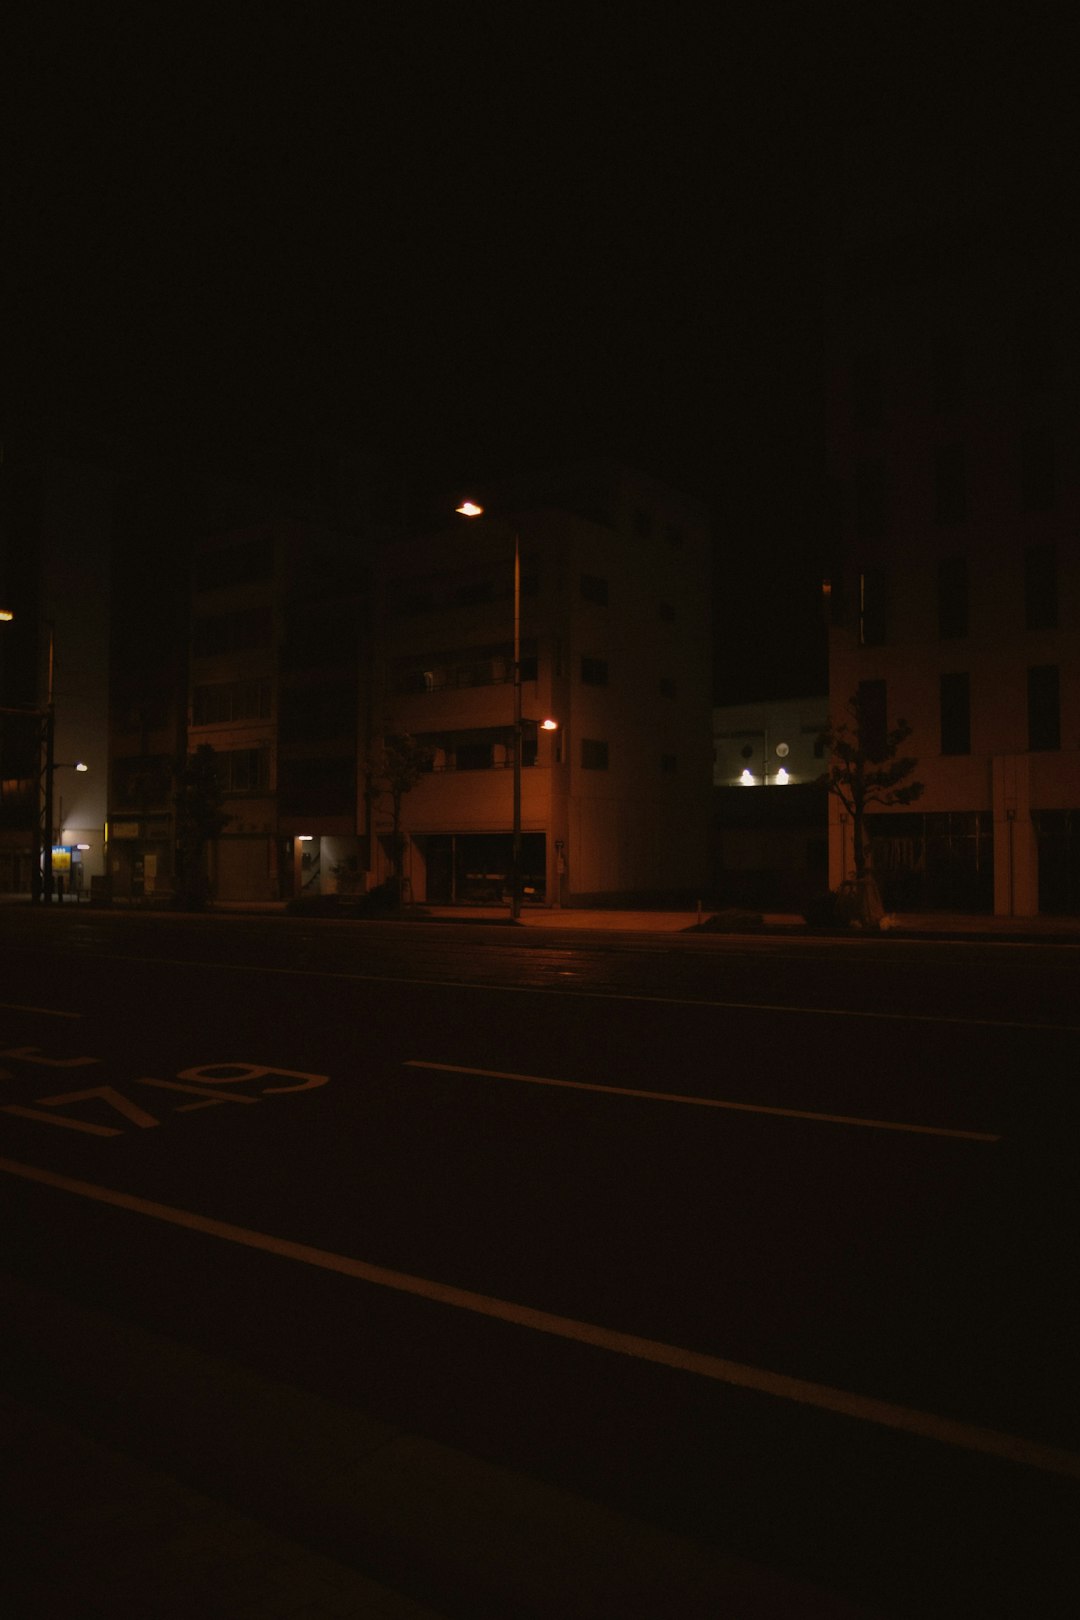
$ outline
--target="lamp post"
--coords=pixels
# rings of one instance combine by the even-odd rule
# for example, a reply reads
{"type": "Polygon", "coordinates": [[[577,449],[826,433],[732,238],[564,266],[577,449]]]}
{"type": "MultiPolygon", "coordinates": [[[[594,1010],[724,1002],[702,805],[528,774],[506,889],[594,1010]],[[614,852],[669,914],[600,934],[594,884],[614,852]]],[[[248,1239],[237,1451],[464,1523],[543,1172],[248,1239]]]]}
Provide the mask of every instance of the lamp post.
{"type": "Polygon", "coordinates": [[[44,714],[45,742],[42,877],[42,902],[50,905],[53,897],[53,876],[52,857],[54,832],[53,823],[53,790],[55,766],[54,751],[55,739],[54,678],[54,627],[50,621],[48,628],[47,696],[44,714]]]}
{"type": "MultiPolygon", "coordinates": [[[[41,723],[38,745],[38,762],[39,790],[42,797],[35,806],[32,848],[32,884],[41,886],[31,897],[47,904],[52,902],[54,824],[53,811],[55,771],[61,768],[71,768],[79,772],[87,772],[88,766],[80,761],[71,763],[55,761],[55,718],[54,695],[55,632],[52,621],[45,621],[48,631],[46,701],[44,709],[5,712],[36,713],[41,723]],[[44,766],[40,765],[42,748],[44,752],[44,766]]],[[[15,616],[11,610],[1,609],[0,622],[11,622],[15,616]]]]}
{"type": "MultiPolygon", "coordinates": [[[[513,617],[513,738],[512,747],[513,789],[510,917],[514,921],[520,917],[521,891],[521,808],[522,728],[520,633],[520,607],[521,585],[520,562],[520,536],[515,524],[514,535],[513,617]]],[[[484,508],[467,499],[456,508],[457,513],[468,518],[481,517],[484,508]]]]}
{"type": "MultiPolygon", "coordinates": [[[[32,824],[31,868],[32,900],[51,900],[52,870],[52,795],[54,762],[54,736],[55,732],[53,698],[54,632],[52,623],[48,622],[47,700],[44,708],[6,709],[5,713],[36,716],[40,726],[35,745],[37,758],[35,803],[32,824]]],[[[0,622],[12,622],[16,615],[7,608],[0,610],[0,622]]]]}

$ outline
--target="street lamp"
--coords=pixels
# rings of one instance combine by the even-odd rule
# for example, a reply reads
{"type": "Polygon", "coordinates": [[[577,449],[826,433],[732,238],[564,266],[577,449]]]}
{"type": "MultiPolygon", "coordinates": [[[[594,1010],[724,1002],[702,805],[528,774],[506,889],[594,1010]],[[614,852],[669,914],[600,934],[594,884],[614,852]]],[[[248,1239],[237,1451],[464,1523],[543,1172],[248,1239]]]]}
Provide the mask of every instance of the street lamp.
{"type": "MultiPolygon", "coordinates": [[[[54,756],[55,730],[54,689],[55,636],[52,620],[46,620],[48,635],[46,702],[44,708],[22,711],[37,714],[43,726],[44,770],[38,757],[39,784],[43,781],[44,803],[35,806],[34,833],[32,855],[32,882],[40,885],[40,892],[36,897],[49,904],[52,899],[53,800],[54,772],[58,768],[54,756]]],[[[1,609],[0,622],[10,622],[16,617],[10,609],[1,609]]],[[[80,771],[89,769],[84,763],[79,762],[70,767],[80,771]]]]}
{"type": "MultiPolygon", "coordinates": [[[[513,645],[513,676],[514,710],[512,759],[513,767],[513,795],[510,917],[513,921],[520,917],[521,821],[522,715],[521,692],[520,613],[521,580],[520,571],[520,536],[515,524],[514,533],[513,645]]],[[[483,506],[466,499],[455,510],[469,519],[483,515],[483,506]]]]}
{"type": "MultiPolygon", "coordinates": [[[[48,695],[45,708],[33,707],[3,710],[7,713],[35,717],[39,726],[35,743],[36,759],[36,784],[32,826],[31,870],[32,899],[49,898],[45,880],[51,885],[52,787],[54,732],[53,697],[53,629],[49,624],[48,695]],[[44,806],[41,801],[42,784],[44,787],[44,806]],[[42,749],[44,749],[44,770],[42,766],[42,749]]],[[[7,608],[0,610],[0,621],[7,623],[15,619],[15,613],[7,608]]]]}

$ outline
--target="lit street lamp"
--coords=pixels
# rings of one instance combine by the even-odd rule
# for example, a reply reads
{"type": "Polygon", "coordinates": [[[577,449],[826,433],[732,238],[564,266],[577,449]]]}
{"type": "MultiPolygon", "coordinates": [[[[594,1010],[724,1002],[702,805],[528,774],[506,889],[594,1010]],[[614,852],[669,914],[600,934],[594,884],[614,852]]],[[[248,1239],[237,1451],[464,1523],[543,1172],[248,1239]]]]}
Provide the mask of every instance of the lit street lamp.
{"type": "MultiPolygon", "coordinates": [[[[512,849],[510,881],[510,915],[513,920],[519,919],[521,906],[521,846],[522,842],[521,811],[522,745],[523,737],[520,626],[521,591],[520,536],[515,523],[514,531],[513,644],[513,690],[514,694],[512,763],[513,769],[512,849]]],[[[461,515],[470,518],[481,516],[485,508],[470,500],[465,500],[455,510],[461,515]]],[[[545,718],[539,728],[550,732],[558,729],[558,721],[545,718]]]]}
{"type": "MultiPolygon", "coordinates": [[[[45,620],[48,630],[46,703],[43,709],[5,710],[10,713],[20,712],[37,715],[42,724],[42,736],[37,747],[44,749],[44,767],[38,766],[39,784],[43,784],[43,805],[39,801],[35,806],[32,854],[32,883],[40,888],[32,897],[51,904],[53,883],[52,856],[54,839],[53,810],[54,775],[58,768],[71,768],[84,773],[89,767],[81,761],[70,764],[56,762],[54,756],[55,731],[54,688],[55,639],[54,624],[45,620]]],[[[0,622],[11,622],[15,616],[11,610],[1,609],[0,622]]]]}
{"type": "MultiPolygon", "coordinates": [[[[513,676],[514,710],[512,759],[513,767],[513,794],[510,916],[514,921],[520,917],[521,818],[522,718],[521,687],[520,628],[520,537],[515,524],[514,533],[513,641],[513,676]]],[[[467,499],[455,510],[468,519],[482,515],[483,507],[467,499]]]]}

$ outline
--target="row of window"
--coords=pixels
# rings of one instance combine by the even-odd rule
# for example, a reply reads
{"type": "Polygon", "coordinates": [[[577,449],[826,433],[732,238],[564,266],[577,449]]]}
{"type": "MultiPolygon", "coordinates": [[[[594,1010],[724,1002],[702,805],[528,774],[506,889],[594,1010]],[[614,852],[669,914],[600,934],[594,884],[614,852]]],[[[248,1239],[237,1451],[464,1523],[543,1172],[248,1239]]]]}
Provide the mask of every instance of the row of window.
{"type": "MultiPolygon", "coordinates": [[[[1018,446],[1015,474],[1019,509],[1030,512],[1052,511],[1058,503],[1060,482],[1056,441],[1048,432],[1038,431],[1023,435],[1018,446]]],[[[969,516],[969,493],[970,479],[966,446],[958,442],[935,447],[932,460],[933,513],[936,523],[946,527],[964,524],[969,516]]],[[[855,529],[861,537],[877,537],[888,533],[892,505],[885,461],[880,458],[861,458],[855,465],[855,529]]]]}
{"type": "MultiPolygon", "coordinates": [[[[1060,671],[1057,665],[1029,666],[1027,673],[1027,746],[1030,751],[1057,750],[1061,745],[1060,700],[1060,671]]],[[[939,730],[941,755],[968,755],[971,751],[971,679],[967,672],[947,672],[939,676],[939,730]]],[[[886,681],[861,681],[859,690],[867,731],[867,741],[873,751],[883,742],[887,726],[887,702],[886,681]]]]}
{"type": "Polygon", "coordinates": [[[198,555],[195,562],[194,581],[196,590],[205,590],[270,579],[273,573],[273,542],[269,536],[256,536],[241,542],[206,550],[198,555]]]}
{"type": "MultiPolygon", "coordinates": [[[[507,600],[513,596],[513,572],[505,566],[478,565],[449,574],[391,581],[387,589],[387,610],[394,616],[410,616],[507,600]]],[[[539,589],[539,577],[535,560],[523,560],[520,577],[521,597],[533,597],[539,589]]]]}
{"type": "MultiPolygon", "coordinates": [[[[1062,381],[1060,334],[1041,331],[1018,336],[1014,344],[1013,363],[1010,369],[1010,392],[1045,393],[1054,391],[1062,381]]],[[[928,372],[932,402],[940,410],[951,410],[965,405],[972,396],[970,358],[964,341],[955,334],[938,338],[930,344],[928,372]]],[[[861,354],[854,360],[851,370],[851,391],[853,418],[856,427],[867,430],[879,429],[885,422],[888,393],[882,355],[874,352],[861,354]]]]}
{"type": "Polygon", "coordinates": [[[195,617],[193,628],[193,651],[195,656],[203,657],[270,648],[273,640],[273,621],[269,605],[219,614],[195,617]]]}
{"type": "MultiPolygon", "coordinates": [[[[1023,561],[1023,596],[1025,628],[1030,631],[1053,629],[1058,627],[1058,550],[1052,541],[1025,547],[1023,561]]],[[[939,636],[944,639],[964,638],[969,634],[969,566],[967,557],[958,555],[940,560],[937,573],[937,615],[939,636]]],[[[888,636],[889,584],[887,571],[882,566],[864,569],[858,576],[858,630],[860,643],[867,646],[884,644],[888,636]]],[[[842,621],[843,605],[834,596],[834,615],[842,621]]]]}
{"type": "MultiPolygon", "coordinates": [[[[508,646],[495,649],[479,649],[469,658],[452,657],[445,661],[432,661],[426,666],[410,664],[399,668],[394,678],[394,690],[402,694],[506,683],[513,681],[512,649],[508,646]]],[[[584,685],[607,686],[609,682],[609,667],[607,659],[583,654],[579,661],[579,678],[584,685]]],[[[521,680],[529,682],[538,679],[538,660],[536,652],[523,650],[521,661],[521,680]]],[[[659,695],[669,699],[677,698],[677,685],[670,677],[660,677],[658,684],[659,695]]],[[[556,652],[556,674],[564,674],[561,643],[556,652]]]]}
{"type": "MultiPolygon", "coordinates": [[[[513,647],[511,642],[438,655],[422,662],[409,661],[398,665],[393,678],[394,689],[401,694],[507,683],[513,681],[513,647]]],[[[538,665],[535,640],[526,640],[521,647],[521,679],[527,682],[536,680],[538,665]]]]}
{"type": "MultiPolygon", "coordinates": [[[[344,735],[355,726],[355,689],[351,682],[325,686],[286,689],[281,692],[279,722],[283,741],[344,735]]],[[[268,678],[247,680],[196,685],[193,695],[193,724],[198,727],[271,718],[273,686],[268,678]]],[[[513,677],[512,657],[506,649],[494,652],[484,648],[481,655],[466,663],[437,664],[428,669],[403,669],[396,676],[395,690],[404,693],[510,682],[513,677]]],[[[604,686],[608,685],[608,661],[583,655],[580,661],[580,680],[585,684],[604,686]]],[[[522,681],[537,680],[537,657],[527,653],[521,660],[522,681]]],[[[661,678],[658,692],[672,700],[678,695],[674,680],[661,678]]]]}
{"type": "Polygon", "coordinates": [[[269,679],[256,679],[223,683],[196,685],[193,695],[193,725],[201,726],[253,719],[268,719],[271,714],[272,688],[269,679]]]}
{"type": "MultiPolygon", "coordinates": [[[[504,730],[493,729],[486,734],[472,733],[461,736],[430,737],[422,739],[430,748],[429,771],[489,770],[513,767],[512,741],[504,730]]],[[[609,743],[603,739],[581,738],[579,753],[580,767],[589,770],[608,770],[610,761],[609,743]]],[[[537,763],[537,736],[535,724],[526,722],[522,738],[522,765],[530,767],[537,763]]],[[[677,772],[677,756],[671,752],[660,755],[660,771],[666,775],[677,772]]],[[[562,763],[562,735],[553,736],[553,756],[555,763],[562,763]]]]}
{"type": "MultiPolygon", "coordinates": [[[[396,581],[389,586],[387,605],[390,613],[397,616],[409,616],[505,600],[512,594],[512,587],[505,576],[505,570],[495,571],[488,567],[449,576],[396,581]]],[[[609,580],[605,577],[583,572],[579,577],[579,593],[582,600],[595,606],[610,606],[609,580]]],[[[539,587],[539,577],[533,565],[521,574],[521,593],[524,597],[535,595],[539,587]]],[[[658,614],[662,620],[673,621],[676,617],[675,605],[668,601],[659,601],[658,614]]]]}

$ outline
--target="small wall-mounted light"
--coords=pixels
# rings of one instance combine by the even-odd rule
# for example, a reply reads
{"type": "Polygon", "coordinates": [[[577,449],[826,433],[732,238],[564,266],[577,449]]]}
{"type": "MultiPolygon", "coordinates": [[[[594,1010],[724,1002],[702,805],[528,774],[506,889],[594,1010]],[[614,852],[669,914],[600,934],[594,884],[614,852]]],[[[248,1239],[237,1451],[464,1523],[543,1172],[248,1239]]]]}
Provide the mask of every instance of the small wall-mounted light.
{"type": "Polygon", "coordinates": [[[301,843],[313,841],[313,835],[297,835],[297,841],[301,843]]]}
{"type": "Polygon", "coordinates": [[[775,782],[782,785],[787,784],[790,780],[789,774],[784,767],[780,767],[775,776],[775,782]]]}
{"type": "Polygon", "coordinates": [[[79,843],[74,847],[80,851],[88,851],[92,846],[88,843],[79,843]]]}
{"type": "Polygon", "coordinates": [[[744,768],[739,779],[742,785],[753,785],[754,779],[749,768],[744,768]]]}
{"type": "Polygon", "coordinates": [[[87,772],[89,770],[89,766],[85,763],[80,761],[75,763],[74,768],[76,772],[83,773],[87,772]]]}
{"type": "Polygon", "coordinates": [[[540,722],[540,729],[550,732],[555,731],[559,729],[559,723],[556,719],[548,717],[540,722]]]}

